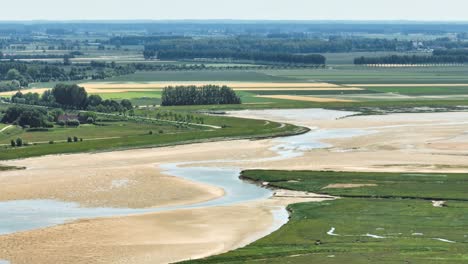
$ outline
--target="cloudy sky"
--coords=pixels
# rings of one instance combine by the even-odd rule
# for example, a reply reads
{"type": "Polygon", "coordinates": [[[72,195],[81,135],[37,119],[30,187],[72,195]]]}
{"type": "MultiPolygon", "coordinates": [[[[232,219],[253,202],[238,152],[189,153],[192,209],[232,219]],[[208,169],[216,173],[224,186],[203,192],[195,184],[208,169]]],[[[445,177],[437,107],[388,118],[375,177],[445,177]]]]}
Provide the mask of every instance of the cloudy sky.
{"type": "Polygon", "coordinates": [[[278,20],[384,20],[461,20],[468,21],[468,0],[73,0],[18,0],[14,1],[2,0],[0,7],[1,13],[0,20],[85,20],[108,19],[152,19],[156,20],[175,19],[255,19],[278,20]]]}

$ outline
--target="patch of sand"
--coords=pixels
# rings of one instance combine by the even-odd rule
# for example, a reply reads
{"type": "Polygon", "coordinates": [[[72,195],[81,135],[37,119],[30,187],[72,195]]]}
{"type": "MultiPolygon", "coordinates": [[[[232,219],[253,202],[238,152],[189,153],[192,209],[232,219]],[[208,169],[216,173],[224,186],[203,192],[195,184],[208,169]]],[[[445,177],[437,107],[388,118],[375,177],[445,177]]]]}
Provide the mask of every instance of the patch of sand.
{"type": "Polygon", "coordinates": [[[354,188],[367,187],[371,187],[378,186],[375,184],[330,184],[321,189],[343,189],[354,188]]]}
{"type": "Polygon", "coordinates": [[[235,248],[244,246],[268,234],[273,221],[272,210],[276,210],[291,203],[329,200],[333,198],[314,196],[310,194],[307,198],[295,197],[277,197],[267,200],[247,203],[233,206],[183,210],[132,216],[84,220],[48,228],[0,236],[0,258],[7,259],[17,264],[84,263],[135,263],[142,264],[169,263],[223,253],[235,248]]]}
{"type": "MultiPolygon", "coordinates": [[[[343,87],[328,83],[273,83],[261,82],[257,83],[249,82],[220,82],[216,81],[214,82],[160,82],[138,83],[134,82],[120,83],[103,82],[95,83],[81,83],[79,85],[85,88],[88,93],[94,94],[113,93],[136,92],[142,92],[159,91],[168,86],[187,85],[193,85],[200,86],[209,84],[226,85],[236,90],[241,91],[257,90],[268,91],[296,90],[311,91],[345,90],[362,90],[362,88],[354,87],[343,87]]],[[[26,89],[22,91],[23,93],[32,92],[41,94],[52,88],[32,88],[30,89],[26,89]]],[[[9,91],[7,92],[1,92],[0,96],[13,96],[18,91],[9,91]]]]}
{"type": "Polygon", "coordinates": [[[432,205],[435,207],[444,207],[446,202],[444,201],[432,201],[432,205]]]}
{"type": "Polygon", "coordinates": [[[468,84],[455,84],[451,83],[443,84],[417,84],[413,83],[409,84],[403,84],[399,83],[397,84],[348,84],[345,86],[358,87],[468,87],[468,84]]]}
{"type": "Polygon", "coordinates": [[[262,98],[279,99],[290,100],[301,101],[320,102],[353,102],[355,101],[343,99],[330,98],[316,97],[305,96],[285,95],[257,95],[256,97],[262,98]]]}
{"type": "Polygon", "coordinates": [[[131,89],[140,88],[157,88],[161,89],[168,86],[188,85],[192,85],[201,86],[211,84],[222,85],[226,85],[232,88],[250,88],[254,89],[259,88],[340,88],[340,86],[334,84],[326,83],[285,83],[263,82],[237,82],[227,81],[223,82],[217,81],[205,81],[201,82],[197,81],[191,81],[187,82],[153,82],[141,83],[135,82],[119,83],[107,82],[89,83],[85,83],[79,84],[87,89],[122,89],[122,88],[126,89],[133,88],[131,89]]]}
{"type": "Polygon", "coordinates": [[[253,158],[257,156],[270,156],[274,154],[265,147],[266,142],[259,141],[253,142],[245,141],[240,146],[238,142],[215,142],[173,147],[150,149],[140,149],[91,154],[59,155],[4,162],[5,165],[24,164],[17,167],[27,167],[27,170],[0,172],[0,201],[36,199],[56,199],[69,202],[77,202],[84,206],[93,207],[109,207],[144,208],[194,203],[213,199],[223,195],[223,191],[218,188],[191,182],[167,175],[158,168],[158,164],[187,161],[240,158],[253,158]],[[132,183],[120,188],[113,188],[113,182],[125,179],[132,183]],[[218,152],[218,150],[230,145],[230,152],[218,152]]]}

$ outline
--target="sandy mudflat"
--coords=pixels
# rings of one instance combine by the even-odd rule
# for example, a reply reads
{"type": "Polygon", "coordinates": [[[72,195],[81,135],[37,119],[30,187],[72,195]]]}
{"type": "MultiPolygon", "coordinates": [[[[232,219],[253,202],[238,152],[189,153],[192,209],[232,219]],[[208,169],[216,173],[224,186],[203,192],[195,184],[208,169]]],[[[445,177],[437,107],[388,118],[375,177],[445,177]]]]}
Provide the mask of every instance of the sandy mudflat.
{"type": "Polygon", "coordinates": [[[187,85],[193,85],[200,86],[212,84],[221,85],[225,85],[229,86],[233,88],[336,88],[341,87],[335,84],[325,83],[283,83],[261,82],[236,82],[228,81],[224,82],[216,81],[206,81],[202,82],[196,81],[191,81],[189,82],[158,82],[138,83],[134,82],[122,83],[103,82],[95,83],[84,83],[80,85],[86,88],[95,89],[100,89],[137,88],[163,88],[168,86],[187,85]]]}
{"type": "Polygon", "coordinates": [[[140,149],[90,154],[59,155],[4,162],[2,164],[27,166],[27,170],[0,172],[0,201],[34,199],[55,199],[70,202],[79,202],[82,206],[97,207],[110,207],[143,208],[183,204],[189,204],[212,199],[223,195],[223,191],[215,187],[194,183],[164,174],[159,168],[158,164],[189,161],[224,159],[240,159],[274,155],[268,148],[266,142],[235,141],[231,142],[217,142],[151,149],[140,149]],[[231,151],[219,152],[225,147],[231,151]]]}
{"type": "MultiPolygon", "coordinates": [[[[194,85],[199,86],[211,84],[222,85],[226,85],[236,90],[242,91],[257,90],[268,90],[275,91],[292,89],[297,90],[310,90],[314,91],[327,90],[362,90],[361,88],[355,87],[343,87],[328,83],[287,83],[245,82],[220,82],[216,81],[214,82],[160,82],[138,83],[131,82],[125,83],[112,83],[108,82],[90,83],[83,83],[79,85],[85,88],[88,93],[111,93],[134,92],[142,92],[159,91],[168,86],[187,85],[194,85]]],[[[27,90],[22,91],[24,92],[34,92],[42,94],[43,92],[52,88],[52,87],[48,88],[34,88],[27,90]]],[[[1,92],[0,96],[9,96],[14,95],[17,91],[1,92]]]]}
{"type": "MultiPolygon", "coordinates": [[[[4,165],[27,166],[29,170],[4,172],[0,173],[0,187],[0,200],[43,198],[55,198],[67,201],[76,201],[88,206],[112,206],[153,207],[161,205],[191,203],[220,196],[222,192],[217,188],[189,182],[164,175],[156,165],[172,162],[233,159],[242,160],[229,165],[238,165],[243,168],[328,170],[357,171],[440,172],[465,172],[468,168],[468,135],[468,113],[398,114],[378,116],[357,116],[343,119],[327,118],[309,112],[290,114],[282,117],[274,112],[243,111],[235,115],[270,119],[281,122],[291,122],[319,129],[362,129],[373,133],[363,136],[349,138],[325,140],[335,146],[324,149],[306,151],[303,156],[284,160],[244,161],[250,159],[275,156],[271,149],[276,139],[253,141],[236,141],[208,143],[153,149],[131,150],[105,153],[52,156],[5,162],[4,165]],[[110,189],[113,181],[123,180],[126,184],[110,189]]],[[[266,232],[272,221],[271,206],[292,202],[269,199],[264,201],[230,206],[175,211],[132,216],[81,221],[45,229],[0,236],[0,259],[9,259],[17,263],[30,263],[33,255],[35,263],[160,263],[204,256],[232,249],[251,241],[255,236],[266,232]]],[[[223,163],[209,163],[205,166],[223,166],[223,163]]]]}
{"type": "Polygon", "coordinates": [[[353,102],[352,100],[340,99],[333,98],[317,97],[305,96],[285,95],[260,95],[255,97],[265,98],[276,99],[292,100],[301,101],[320,102],[353,102]]]}
{"type": "Polygon", "coordinates": [[[165,263],[192,258],[200,257],[223,252],[239,244],[255,230],[252,226],[261,229],[267,229],[271,223],[272,217],[267,209],[256,206],[243,206],[212,208],[200,210],[181,210],[172,212],[80,221],[45,229],[19,233],[0,237],[0,258],[8,259],[15,263],[34,264],[70,263],[165,263]],[[240,218],[244,224],[235,224],[240,218]]]}
{"type": "Polygon", "coordinates": [[[381,84],[348,84],[345,86],[356,87],[467,87],[468,85],[468,84],[459,84],[449,83],[445,84],[441,83],[437,84],[414,84],[416,83],[403,84],[399,83],[395,84],[383,84],[379,83],[381,84]]]}
{"type": "Polygon", "coordinates": [[[84,263],[152,263],[170,263],[183,260],[206,257],[210,255],[219,254],[248,244],[269,233],[274,220],[271,212],[292,203],[329,200],[333,197],[296,197],[288,196],[224,207],[215,207],[200,209],[181,210],[150,214],[76,221],[71,223],[43,229],[23,232],[10,235],[0,236],[0,258],[7,259],[17,264],[84,263]]]}

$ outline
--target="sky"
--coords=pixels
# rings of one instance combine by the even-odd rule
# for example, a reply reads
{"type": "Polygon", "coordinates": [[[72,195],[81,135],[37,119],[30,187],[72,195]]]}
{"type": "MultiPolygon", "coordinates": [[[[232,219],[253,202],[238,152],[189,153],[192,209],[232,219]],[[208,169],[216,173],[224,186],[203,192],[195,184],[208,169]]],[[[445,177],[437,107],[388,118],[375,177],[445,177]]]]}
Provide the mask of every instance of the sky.
{"type": "Polygon", "coordinates": [[[2,0],[0,20],[133,20],[137,19],[144,20],[216,19],[271,20],[418,20],[441,21],[468,21],[468,0],[73,0],[18,0],[14,1],[2,0]]]}

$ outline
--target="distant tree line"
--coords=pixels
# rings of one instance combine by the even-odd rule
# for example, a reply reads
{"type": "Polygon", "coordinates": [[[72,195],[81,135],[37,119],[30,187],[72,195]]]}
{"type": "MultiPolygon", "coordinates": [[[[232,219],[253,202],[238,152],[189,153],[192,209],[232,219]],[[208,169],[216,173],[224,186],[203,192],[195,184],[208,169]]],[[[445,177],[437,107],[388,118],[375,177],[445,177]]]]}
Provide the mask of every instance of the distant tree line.
{"type": "Polygon", "coordinates": [[[246,60],[260,62],[276,62],[285,63],[308,64],[313,64],[320,65],[325,64],[326,60],[324,56],[317,54],[308,54],[304,55],[281,53],[249,52],[218,51],[214,50],[201,51],[181,50],[168,50],[158,51],[145,49],[144,54],[145,58],[150,59],[148,58],[156,57],[161,60],[187,59],[206,58],[214,59],[221,58],[227,58],[237,60],[246,60]]]}
{"type": "Polygon", "coordinates": [[[140,45],[144,44],[147,51],[153,50],[160,51],[174,50],[195,51],[214,51],[247,52],[280,53],[296,54],[313,53],[340,52],[363,51],[387,51],[408,50],[412,49],[412,41],[377,38],[348,38],[332,36],[327,39],[319,38],[296,38],[288,36],[284,37],[281,35],[270,35],[265,37],[261,36],[239,36],[224,38],[214,38],[210,37],[200,38],[181,37],[175,38],[158,38],[148,37],[145,42],[139,41],[140,45]]]}
{"type": "Polygon", "coordinates": [[[12,60],[31,59],[29,60],[38,59],[62,59],[67,58],[71,59],[76,57],[72,54],[18,54],[10,55],[2,54],[0,51],[0,59],[8,60],[12,60]]]}
{"type": "Polygon", "coordinates": [[[388,55],[390,56],[370,57],[359,57],[354,59],[354,64],[359,65],[367,65],[390,64],[400,64],[404,65],[413,64],[462,64],[468,62],[468,56],[464,55],[455,55],[425,56],[415,55],[411,56],[407,55],[388,55]]]}
{"type": "Polygon", "coordinates": [[[161,106],[193,105],[206,105],[229,104],[240,104],[241,100],[232,89],[226,86],[208,85],[200,87],[194,86],[185,86],[167,87],[163,89],[161,106]]]}
{"type": "MultiPolygon", "coordinates": [[[[43,63],[27,62],[9,61],[0,63],[0,81],[18,81],[23,88],[30,83],[37,82],[62,81],[69,81],[89,79],[103,79],[115,76],[130,74],[134,73],[136,70],[134,66],[130,64],[126,65],[118,65],[115,63],[110,63],[92,62],[88,64],[84,64],[74,65],[70,67],[65,67],[63,65],[43,63]]],[[[2,89],[5,90],[12,86],[7,86],[2,89]]]]}
{"type": "Polygon", "coordinates": [[[443,50],[441,49],[437,49],[439,50],[434,50],[433,53],[434,56],[468,56],[468,49],[447,49],[443,50]]]}
{"type": "Polygon", "coordinates": [[[104,100],[98,95],[88,95],[85,89],[75,84],[58,84],[51,90],[47,90],[41,96],[37,93],[28,93],[24,94],[18,91],[11,99],[11,102],[22,104],[37,105],[67,109],[87,110],[99,112],[116,112],[123,113],[133,109],[133,105],[129,100],[125,99],[119,102],[112,100],[104,100]]]}

